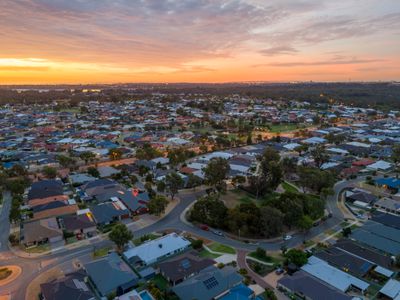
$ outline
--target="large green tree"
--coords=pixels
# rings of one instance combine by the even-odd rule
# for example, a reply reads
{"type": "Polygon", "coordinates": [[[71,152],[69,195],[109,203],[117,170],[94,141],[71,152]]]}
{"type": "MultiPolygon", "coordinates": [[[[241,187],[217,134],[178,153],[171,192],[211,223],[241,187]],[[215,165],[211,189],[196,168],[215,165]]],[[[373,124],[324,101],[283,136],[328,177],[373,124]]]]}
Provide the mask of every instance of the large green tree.
{"type": "Polygon", "coordinates": [[[162,195],[157,195],[151,199],[150,200],[148,203],[149,212],[154,215],[159,216],[164,213],[166,208],[168,204],[168,201],[166,197],[162,195]]]}
{"type": "Polygon", "coordinates": [[[109,235],[110,240],[114,242],[116,245],[119,252],[122,252],[123,249],[126,244],[133,238],[133,234],[132,233],[127,227],[125,224],[119,223],[114,226],[109,235]]]}
{"type": "Polygon", "coordinates": [[[179,189],[183,188],[184,186],[184,181],[180,175],[175,172],[168,174],[165,179],[166,183],[166,187],[168,192],[171,197],[172,201],[177,193],[178,193],[179,189]]]}
{"type": "Polygon", "coordinates": [[[230,170],[230,168],[229,164],[227,160],[223,158],[214,158],[212,159],[211,159],[207,166],[203,169],[206,182],[211,186],[215,187],[217,189],[221,189],[223,186],[223,182],[226,178],[230,170]]]}
{"type": "Polygon", "coordinates": [[[224,203],[215,195],[208,195],[203,197],[196,201],[191,212],[190,216],[191,220],[207,224],[213,227],[223,227],[227,216],[228,210],[224,203]]]}

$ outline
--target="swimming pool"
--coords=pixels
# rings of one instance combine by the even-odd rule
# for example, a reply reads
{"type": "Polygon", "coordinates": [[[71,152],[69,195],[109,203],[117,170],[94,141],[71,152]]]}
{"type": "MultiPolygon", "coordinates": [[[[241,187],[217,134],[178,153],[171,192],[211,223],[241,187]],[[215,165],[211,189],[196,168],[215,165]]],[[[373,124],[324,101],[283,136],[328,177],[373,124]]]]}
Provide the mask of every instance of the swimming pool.
{"type": "Polygon", "coordinates": [[[145,300],[154,300],[153,298],[148,291],[144,291],[139,294],[142,299],[145,300]]]}

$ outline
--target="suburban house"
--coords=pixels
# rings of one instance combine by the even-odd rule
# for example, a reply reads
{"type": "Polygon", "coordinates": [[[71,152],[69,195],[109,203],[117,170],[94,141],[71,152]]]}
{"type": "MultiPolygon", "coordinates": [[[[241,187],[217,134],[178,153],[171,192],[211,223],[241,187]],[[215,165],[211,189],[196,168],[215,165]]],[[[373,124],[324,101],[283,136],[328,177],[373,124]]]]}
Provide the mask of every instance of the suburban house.
{"type": "Polygon", "coordinates": [[[186,253],[182,255],[161,263],[158,265],[160,273],[167,279],[172,286],[173,286],[197,274],[202,270],[210,266],[215,264],[215,261],[211,259],[198,257],[190,253],[186,253]]]}
{"type": "Polygon", "coordinates": [[[84,265],[90,281],[101,296],[106,297],[111,293],[115,293],[118,295],[122,295],[137,285],[139,278],[133,270],[121,259],[117,253],[113,252],[107,256],[98,260],[88,263],[84,265]]]}
{"type": "Polygon", "coordinates": [[[400,179],[391,177],[386,177],[388,178],[379,178],[375,180],[375,184],[379,187],[380,187],[384,188],[388,190],[392,193],[395,194],[399,192],[400,184],[400,179]]]}
{"type": "Polygon", "coordinates": [[[148,241],[141,245],[128,250],[123,253],[123,258],[135,267],[147,266],[153,264],[162,260],[166,258],[180,253],[184,251],[190,247],[191,243],[186,239],[182,237],[175,233],[171,233],[157,239],[148,241]]]}
{"type": "Polygon", "coordinates": [[[81,270],[75,272],[67,274],[62,278],[55,279],[49,282],[40,285],[41,295],[41,300],[69,300],[73,299],[86,300],[96,300],[95,296],[91,290],[90,290],[85,281],[86,274],[81,270]]]}
{"type": "Polygon", "coordinates": [[[360,279],[336,268],[330,265],[323,260],[315,256],[311,256],[308,260],[308,263],[301,268],[304,271],[310,275],[315,277],[320,280],[329,285],[344,293],[350,289],[355,289],[364,294],[370,284],[360,279]]]}
{"type": "Polygon", "coordinates": [[[381,297],[381,298],[385,299],[396,300],[400,298],[400,282],[394,279],[390,279],[380,290],[379,293],[381,297]]]}
{"type": "Polygon", "coordinates": [[[58,224],[56,218],[52,218],[44,219],[24,223],[23,226],[21,238],[21,242],[27,247],[34,246],[39,244],[43,244],[49,242],[50,244],[59,242],[63,240],[63,233],[58,224]]]}
{"type": "Polygon", "coordinates": [[[96,235],[96,224],[91,214],[89,213],[84,213],[84,214],[65,216],[59,219],[61,224],[62,224],[62,228],[69,232],[74,233],[77,238],[80,239],[96,235]]]}
{"type": "Polygon", "coordinates": [[[196,275],[173,287],[172,290],[180,299],[196,299],[209,300],[221,298],[223,295],[228,293],[232,288],[241,284],[243,279],[241,275],[239,275],[233,267],[227,266],[221,269],[214,266],[210,266],[200,271],[197,275],[196,275]]]}
{"type": "Polygon", "coordinates": [[[287,275],[282,278],[278,280],[277,288],[293,294],[301,298],[313,300],[325,299],[344,300],[351,300],[354,298],[348,295],[343,292],[316,278],[301,270],[291,275],[287,275]]]}
{"type": "Polygon", "coordinates": [[[130,212],[122,202],[118,200],[113,201],[98,204],[90,207],[90,210],[97,225],[102,226],[107,225],[114,222],[129,218],[130,216],[130,212]]]}

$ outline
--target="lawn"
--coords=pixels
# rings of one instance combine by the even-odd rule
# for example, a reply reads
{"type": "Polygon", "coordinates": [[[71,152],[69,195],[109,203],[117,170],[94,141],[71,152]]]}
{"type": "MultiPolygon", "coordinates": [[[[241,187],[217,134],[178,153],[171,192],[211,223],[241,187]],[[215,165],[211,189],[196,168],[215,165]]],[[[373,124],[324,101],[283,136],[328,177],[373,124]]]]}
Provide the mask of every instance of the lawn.
{"type": "Polygon", "coordinates": [[[268,127],[270,128],[270,132],[275,133],[291,131],[298,129],[299,129],[297,125],[298,124],[272,124],[268,127]]]}
{"type": "Polygon", "coordinates": [[[267,255],[262,257],[258,256],[256,252],[252,252],[247,255],[251,257],[267,263],[272,263],[275,265],[282,264],[284,260],[284,259],[281,255],[277,255],[271,256],[267,254],[267,255]]]}
{"type": "Polygon", "coordinates": [[[131,241],[133,242],[135,246],[138,246],[149,240],[153,240],[158,238],[161,236],[153,234],[152,234],[149,234],[145,235],[139,238],[137,238],[131,241]]]}
{"type": "Polygon", "coordinates": [[[254,203],[258,206],[260,206],[263,202],[268,201],[279,196],[279,194],[274,192],[266,195],[257,199],[252,195],[240,189],[234,189],[236,190],[227,191],[225,194],[221,195],[221,200],[224,201],[225,205],[229,208],[233,208],[240,204],[247,203],[254,203]]]}
{"type": "Polygon", "coordinates": [[[226,245],[225,245],[218,243],[213,243],[207,247],[209,248],[209,249],[216,252],[231,254],[235,254],[237,252],[233,248],[226,245]]]}
{"type": "Polygon", "coordinates": [[[167,289],[169,285],[168,281],[160,274],[157,274],[152,280],[153,283],[162,291],[168,290],[167,289]]]}
{"type": "Polygon", "coordinates": [[[112,248],[113,247],[102,247],[104,248],[95,249],[95,251],[93,253],[93,257],[96,258],[106,256],[108,253],[112,248]]]}
{"type": "Polygon", "coordinates": [[[27,248],[23,248],[24,251],[28,253],[41,253],[46,252],[51,250],[51,248],[49,244],[42,244],[44,245],[39,245],[35,247],[27,248]]]}
{"type": "Polygon", "coordinates": [[[203,258],[209,258],[214,259],[219,257],[222,255],[212,253],[208,251],[205,249],[204,249],[199,252],[199,256],[203,258]]]}
{"type": "Polygon", "coordinates": [[[285,181],[286,182],[284,182],[281,184],[283,189],[288,192],[292,192],[294,193],[298,192],[297,188],[291,184],[285,181]]]}

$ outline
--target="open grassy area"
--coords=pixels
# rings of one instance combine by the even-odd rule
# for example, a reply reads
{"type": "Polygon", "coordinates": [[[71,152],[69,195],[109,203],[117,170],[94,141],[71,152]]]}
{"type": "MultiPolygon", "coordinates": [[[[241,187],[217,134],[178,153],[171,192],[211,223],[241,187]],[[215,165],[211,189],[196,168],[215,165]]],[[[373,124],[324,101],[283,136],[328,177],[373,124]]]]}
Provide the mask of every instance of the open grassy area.
{"type": "Polygon", "coordinates": [[[96,249],[93,253],[93,257],[96,258],[106,256],[108,253],[112,248],[113,247],[104,247],[102,248],[96,249]]]}
{"type": "Polygon", "coordinates": [[[252,202],[259,206],[266,201],[279,196],[279,194],[277,193],[271,193],[257,199],[252,195],[240,189],[236,189],[228,191],[223,195],[221,195],[221,200],[224,201],[225,205],[229,208],[233,208],[238,205],[242,203],[250,203],[252,202]]]}
{"type": "Polygon", "coordinates": [[[44,245],[39,245],[35,247],[25,248],[23,246],[23,250],[28,253],[41,253],[46,252],[51,250],[51,248],[49,244],[42,244],[44,245]]]}
{"type": "Polygon", "coordinates": [[[209,258],[214,259],[218,257],[220,257],[220,255],[216,254],[210,252],[205,249],[204,249],[199,252],[199,256],[203,258],[209,258]]]}
{"type": "Polygon", "coordinates": [[[252,252],[247,255],[251,257],[267,263],[271,263],[275,265],[283,263],[284,259],[280,254],[273,255],[259,256],[256,252],[252,252]]]}
{"type": "Polygon", "coordinates": [[[218,243],[213,243],[207,247],[213,251],[223,253],[231,254],[235,254],[237,252],[232,247],[218,243]]]}
{"type": "Polygon", "coordinates": [[[152,280],[153,283],[162,291],[168,290],[167,289],[169,285],[168,281],[160,274],[157,274],[152,280]]]}
{"type": "Polygon", "coordinates": [[[292,192],[294,193],[298,192],[297,188],[291,184],[285,181],[286,182],[284,182],[281,184],[283,189],[288,192],[292,192]]]}

